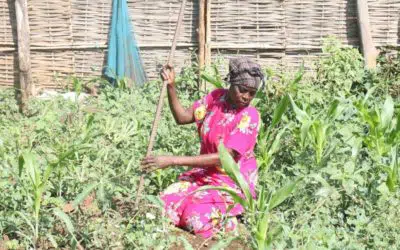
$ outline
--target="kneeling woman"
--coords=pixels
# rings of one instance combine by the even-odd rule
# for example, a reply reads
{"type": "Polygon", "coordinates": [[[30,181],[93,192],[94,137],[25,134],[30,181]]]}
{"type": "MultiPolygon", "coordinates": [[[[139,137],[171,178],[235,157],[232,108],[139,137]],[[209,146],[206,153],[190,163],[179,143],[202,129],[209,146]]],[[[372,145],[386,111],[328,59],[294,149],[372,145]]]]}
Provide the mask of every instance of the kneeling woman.
{"type": "Polygon", "coordinates": [[[164,202],[166,213],[175,225],[207,238],[223,228],[228,231],[235,229],[236,225],[236,216],[243,213],[243,207],[233,202],[229,195],[215,190],[193,192],[198,188],[205,185],[236,187],[234,183],[224,172],[221,168],[217,150],[219,143],[223,143],[240,167],[240,171],[248,183],[254,196],[254,189],[257,178],[257,166],[253,150],[256,143],[259,126],[259,115],[257,110],[250,104],[264,78],[259,65],[246,58],[238,58],[230,61],[227,80],[230,84],[229,89],[217,89],[194,103],[192,107],[185,109],[178,99],[175,87],[175,73],[170,66],[165,67],[161,74],[163,79],[168,81],[168,95],[171,111],[177,123],[182,125],[196,122],[201,144],[200,156],[153,156],[145,158],[142,163],[144,169],[165,168],[171,166],[187,166],[192,168],[179,176],[179,182],[173,184],[161,193],[161,198],[164,202]]]}

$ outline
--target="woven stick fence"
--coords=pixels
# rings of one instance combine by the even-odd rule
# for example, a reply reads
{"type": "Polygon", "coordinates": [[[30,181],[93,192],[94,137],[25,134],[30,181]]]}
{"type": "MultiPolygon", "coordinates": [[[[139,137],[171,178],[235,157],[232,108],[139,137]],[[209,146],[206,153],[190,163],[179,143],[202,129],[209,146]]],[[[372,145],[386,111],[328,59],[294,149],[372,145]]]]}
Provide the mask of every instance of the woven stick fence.
{"type": "MultiPolygon", "coordinates": [[[[293,70],[304,60],[307,67],[320,55],[323,38],[329,35],[336,35],[344,44],[359,47],[360,39],[358,30],[356,0],[206,0],[209,7],[209,30],[207,48],[211,50],[211,58],[220,54],[227,58],[239,54],[253,57],[263,65],[287,71],[293,70]]],[[[111,12],[112,0],[67,0],[63,1],[53,0],[28,0],[29,14],[32,73],[33,82],[38,86],[46,88],[62,88],[66,82],[65,77],[72,75],[88,79],[101,75],[105,59],[111,12]]],[[[167,57],[173,37],[176,19],[181,0],[129,0],[128,2],[137,40],[140,47],[145,68],[150,78],[157,78],[157,73],[167,57]]],[[[2,0],[0,4],[0,87],[10,87],[19,81],[16,25],[14,0],[2,0]]],[[[368,0],[371,31],[375,45],[400,48],[400,0],[368,0]]],[[[176,69],[188,64],[197,58],[198,40],[199,0],[188,0],[180,37],[175,55],[176,69]]]]}

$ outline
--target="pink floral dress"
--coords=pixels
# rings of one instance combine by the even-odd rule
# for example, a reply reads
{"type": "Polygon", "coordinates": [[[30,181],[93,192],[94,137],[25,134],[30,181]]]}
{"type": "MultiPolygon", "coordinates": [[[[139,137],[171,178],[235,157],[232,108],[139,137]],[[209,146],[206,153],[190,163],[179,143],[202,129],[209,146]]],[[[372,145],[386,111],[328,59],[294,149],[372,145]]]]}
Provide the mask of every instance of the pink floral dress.
{"type": "MultiPolygon", "coordinates": [[[[219,166],[204,168],[194,168],[180,175],[178,182],[171,185],[159,195],[164,202],[166,214],[176,226],[183,228],[207,238],[222,229],[229,231],[236,228],[236,216],[243,212],[243,206],[235,204],[230,196],[223,192],[212,190],[193,192],[198,188],[205,185],[237,187],[219,166]]],[[[201,142],[201,154],[218,153],[217,149],[220,142],[224,143],[225,147],[235,150],[239,154],[236,160],[239,164],[241,172],[249,184],[254,197],[255,195],[254,187],[257,180],[257,166],[253,150],[255,145],[259,127],[259,112],[252,106],[239,109],[233,107],[226,101],[227,89],[217,89],[194,103],[193,108],[196,122],[201,142]]]]}

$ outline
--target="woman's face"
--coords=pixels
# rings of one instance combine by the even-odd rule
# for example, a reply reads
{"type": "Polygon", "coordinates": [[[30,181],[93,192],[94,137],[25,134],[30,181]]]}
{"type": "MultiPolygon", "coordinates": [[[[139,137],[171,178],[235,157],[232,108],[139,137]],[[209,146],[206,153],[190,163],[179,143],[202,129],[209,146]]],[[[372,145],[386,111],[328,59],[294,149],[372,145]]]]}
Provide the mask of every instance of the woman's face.
{"type": "Polygon", "coordinates": [[[231,85],[229,89],[228,95],[231,102],[232,105],[233,103],[236,107],[240,108],[247,107],[256,95],[257,89],[243,85],[231,85]]]}

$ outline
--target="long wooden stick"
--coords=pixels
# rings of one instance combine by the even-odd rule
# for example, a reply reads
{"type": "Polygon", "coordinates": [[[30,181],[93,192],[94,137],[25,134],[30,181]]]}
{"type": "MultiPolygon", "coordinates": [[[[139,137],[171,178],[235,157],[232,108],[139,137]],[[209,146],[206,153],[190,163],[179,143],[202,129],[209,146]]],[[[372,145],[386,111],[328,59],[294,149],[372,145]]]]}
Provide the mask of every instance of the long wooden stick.
{"type": "Polygon", "coordinates": [[[26,103],[29,98],[32,94],[32,89],[30,53],[30,31],[28,17],[28,11],[27,0],[15,0],[15,5],[17,26],[18,46],[18,51],[19,73],[20,91],[20,110],[24,113],[26,103]]]}
{"type": "MultiPolygon", "coordinates": [[[[146,157],[151,155],[155,140],[160,119],[165,97],[166,96],[168,81],[164,81],[162,87],[158,103],[155,117],[153,122],[152,129],[147,150],[146,157]]],[[[184,11],[186,0],[183,0],[181,6],[179,15],[175,32],[172,45],[168,59],[168,64],[172,65],[176,47],[177,40],[182,24],[184,11]]],[[[137,210],[139,205],[144,186],[144,175],[141,175],[135,202],[135,209],[137,210]]]]}
{"type": "Polygon", "coordinates": [[[379,56],[379,52],[374,46],[370,28],[368,8],[368,4],[367,0],[357,0],[357,5],[358,21],[359,27],[362,46],[363,53],[365,61],[366,67],[371,69],[376,67],[376,61],[378,54],[379,56]]]}

